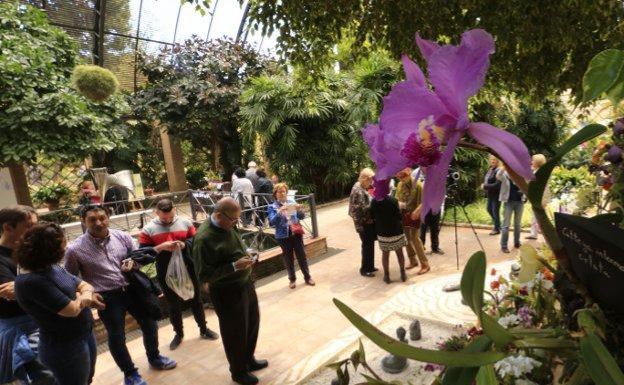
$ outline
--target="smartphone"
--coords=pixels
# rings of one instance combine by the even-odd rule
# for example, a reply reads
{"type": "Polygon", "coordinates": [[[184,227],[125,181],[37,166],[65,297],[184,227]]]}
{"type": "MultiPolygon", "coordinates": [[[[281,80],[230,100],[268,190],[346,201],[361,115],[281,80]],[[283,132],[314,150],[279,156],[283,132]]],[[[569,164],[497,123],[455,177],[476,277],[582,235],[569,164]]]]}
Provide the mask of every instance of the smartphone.
{"type": "Polygon", "coordinates": [[[259,253],[257,249],[253,248],[247,248],[246,251],[248,255],[248,257],[249,255],[254,263],[255,263],[258,261],[259,257],[259,253]]]}

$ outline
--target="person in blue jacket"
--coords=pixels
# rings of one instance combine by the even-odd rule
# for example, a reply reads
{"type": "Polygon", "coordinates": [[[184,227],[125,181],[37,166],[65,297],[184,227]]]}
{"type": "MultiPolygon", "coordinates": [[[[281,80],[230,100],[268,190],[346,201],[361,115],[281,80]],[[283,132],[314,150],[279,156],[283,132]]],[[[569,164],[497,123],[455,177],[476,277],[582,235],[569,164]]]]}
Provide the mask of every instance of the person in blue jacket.
{"type": "Polygon", "coordinates": [[[287,196],[288,190],[288,186],[284,183],[279,183],[274,186],[273,193],[275,200],[268,208],[268,216],[270,225],[275,228],[275,237],[282,250],[283,262],[288,272],[289,286],[293,290],[296,286],[296,277],[294,267],[294,253],[307,285],[314,286],[315,281],[311,278],[303,243],[303,229],[300,222],[305,215],[301,209],[301,205],[297,204],[294,200],[288,200],[287,196]]]}

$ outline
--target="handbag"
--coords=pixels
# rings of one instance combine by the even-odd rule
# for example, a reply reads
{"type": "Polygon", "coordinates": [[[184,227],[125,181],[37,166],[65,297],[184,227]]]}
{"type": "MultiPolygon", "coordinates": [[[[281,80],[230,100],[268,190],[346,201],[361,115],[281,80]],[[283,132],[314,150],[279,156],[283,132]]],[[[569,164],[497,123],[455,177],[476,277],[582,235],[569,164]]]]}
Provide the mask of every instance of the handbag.
{"type": "Polygon", "coordinates": [[[305,233],[302,225],[298,222],[297,223],[293,223],[289,225],[291,233],[294,235],[304,235],[304,233],[305,233]]]}
{"type": "Polygon", "coordinates": [[[402,218],[402,226],[404,227],[408,227],[419,228],[421,223],[419,218],[415,219],[415,220],[411,218],[411,212],[407,211],[403,213],[402,218]]]}

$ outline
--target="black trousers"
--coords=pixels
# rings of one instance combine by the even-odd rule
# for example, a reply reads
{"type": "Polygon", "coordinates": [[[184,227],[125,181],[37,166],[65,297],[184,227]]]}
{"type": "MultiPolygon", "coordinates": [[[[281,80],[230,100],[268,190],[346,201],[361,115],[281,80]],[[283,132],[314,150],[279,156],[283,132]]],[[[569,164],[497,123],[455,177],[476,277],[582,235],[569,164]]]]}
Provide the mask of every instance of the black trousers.
{"type": "Polygon", "coordinates": [[[260,318],[257,295],[253,284],[250,280],[241,286],[235,285],[230,285],[222,287],[210,285],[210,294],[219,322],[220,332],[231,373],[236,374],[248,372],[248,364],[253,360],[258,336],[260,318]]]}
{"type": "Polygon", "coordinates": [[[439,248],[440,217],[440,214],[434,215],[432,213],[428,213],[425,218],[424,222],[421,224],[420,231],[420,238],[422,242],[423,246],[425,245],[426,235],[428,228],[430,232],[431,242],[431,250],[438,250],[439,248]]]}
{"type": "Polygon", "coordinates": [[[374,271],[374,257],[375,249],[374,245],[376,238],[376,232],[374,224],[365,224],[363,231],[357,232],[361,240],[361,262],[360,273],[366,273],[374,271]]]}
{"type": "Polygon", "coordinates": [[[288,273],[289,280],[292,282],[296,281],[294,262],[295,255],[306,282],[311,278],[304,246],[302,235],[291,234],[288,238],[278,239],[277,240],[282,250],[282,255],[283,261],[288,273]]]}
{"type": "MultiPolygon", "coordinates": [[[[176,334],[183,336],[182,306],[184,302],[166,283],[165,279],[167,270],[171,257],[170,253],[158,255],[156,262],[157,276],[159,284],[168,303],[169,307],[169,318],[176,334]]],[[[194,296],[191,300],[191,308],[196,322],[201,332],[207,329],[205,315],[201,298],[201,291],[192,261],[187,258],[183,258],[192,281],[194,290],[194,296]]]]}

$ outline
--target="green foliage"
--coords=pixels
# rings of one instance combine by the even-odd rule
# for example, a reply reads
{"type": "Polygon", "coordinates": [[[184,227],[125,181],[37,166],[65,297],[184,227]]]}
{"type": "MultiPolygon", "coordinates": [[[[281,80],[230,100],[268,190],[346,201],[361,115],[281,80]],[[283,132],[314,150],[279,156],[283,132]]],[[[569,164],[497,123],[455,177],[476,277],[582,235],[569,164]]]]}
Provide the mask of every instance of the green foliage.
{"type": "Polygon", "coordinates": [[[201,165],[195,164],[192,165],[185,168],[185,173],[186,181],[188,182],[189,188],[194,189],[202,189],[207,186],[206,173],[206,167],[201,165]]]}
{"type": "Polygon", "coordinates": [[[449,181],[447,188],[447,197],[446,204],[449,206],[460,205],[464,206],[475,202],[482,193],[481,185],[487,168],[487,155],[470,149],[462,148],[457,148],[451,165],[450,172],[458,172],[459,176],[458,180],[449,181]]]}
{"type": "Polygon", "coordinates": [[[583,78],[583,101],[586,102],[592,101],[604,95],[615,105],[624,97],[624,51],[616,49],[608,49],[601,52],[591,59],[583,78]]]}
{"type": "Polygon", "coordinates": [[[55,183],[40,187],[33,195],[33,197],[38,203],[54,202],[58,202],[70,196],[71,190],[62,184],[55,183]]]}
{"type": "Polygon", "coordinates": [[[221,162],[228,176],[235,165],[240,165],[242,146],[238,131],[239,95],[250,77],[260,74],[269,60],[245,44],[236,43],[229,39],[220,39],[207,41],[194,37],[181,44],[163,49],[159,54],[152,56],[141,54],[139,60],[139,69],[147,79],[147,83],[138,91],[133,102],[136,116],[140,117],[146,124],[166,129],[172,134],[182,140],[189,140],[195,147],[195,151],[208,155],[221,154],[221,162]]]}
{"type": "Polygon", "coordinates": [[[589,171],[587,167],[581,167],[573,169],[569,169],[562,167],[556,167],[553,171],[549,183],[550,190],[554,196],[558,197],[563,193],[577,192],[582,188],[595,186],[595,178],[589,171]]]}
{"type": "Polygon", "coordinates": [[[319,82],[310,83],[305,73],[297,72],[293,75],[262,76],[254,79],[241,97],[241,127],[246,143],[254,143],[259,140],[272,169],[302,193],[315,192],[321,202],[343,196],[354,181],[360,168],[367,164],[367,149],[362,139],[360,131],[366,121],[375,120],[379,112],[381,99],[398,77],[398,66],[383,52],[378,52],[360,61],[351,69],[336,73],[333,69],[327,69],[319,82]]]}
{"type": "Polygon", "coordinates": [[[119,82],[115,76],[110,70],[94,65],[79,65],[74,68],[71,78],[72,85],[85,97],[95,102],[102,102],[116,92],[119,86],[119,82]]]}
{"type": "MultiPolygon", "coordinates": [[[[449,43],[449,36],[459,36],[463,31],[474,28],[482,28],[493,34],[496,40],[496,54],[493,58],[490,80],[508,90],[533,95],[537,101],[553,91],[561,92],[571,89],[576,96],[582,94],[580,79],[594,53],[609,48],[622,48],[624,39],[624,30],[620,24],[624,14],[624,10],[616,0],[578,1],[552,1],[548,2],[516,0],[493,2],[477,0],[450,1],[444,0],[394,1],[312,0],[304,2],[292,1],[252,1],[249,14],[253,27],[267,33],[278,31],[278,44],[283,54],[298,63],[306,64],[310,69],[318,69],[321,62],[328,61],[333,47],[347,33],[355,35],[354,54],[364,54],[368,47],[386,47],[396,56],[404,52],[415,53],[414,36],[417,31],[427,38],[449,43]]],[[[184,0],[198,5],[203,0],[184,0]]]]}
{"type": "Polygon", "coordinates": [[[0,164],[28,162],[34,161],[38,154],[45,153],[48,157],[65,160],[75,160],[83,158],[96,151],[111,149],[122,140],[123,133],[115,128],[107,127],[108,117],[99,114],[93,105],[80,96],[68,86],[70,73],[74,67],[77,53],[76,47],[69,37],[60,29],[50,26],[44,13],[29,6],[19,6],[14,2],[0,4],[0,74],[0,125],[2,132],[0,139],[0,164]]]}
{"type": "MultiPolygon", "coordinates": [[[[464,207],[466,211],[465,213],[460,207],[457,207],[456,215],[457,215],[457,223],[468,223],[468,217],[473,224],[488,225],[493,225],[492,220],[487,211],[487,200],[484,198],[480,198],[464,207]]],[[[529,204],[525,204],[522,219],[522,227],[525,228],[529,227],[531,223],[531,208],[529,204]]],[[[445,208],[443,222],[448,225],[452,224],[454,220],[454,210],[452,206],[445,208]]],[[[500,214],[502,221],[503,209],[501,204],[500,214]]]]}
{"type": "Polygon", "coordinates": [[[525,98],[506,92],[497,91],[488,90],[472,102],[470,107],[473,120],[489,122],[494,125],[507,130],[513,133],[523,140],[529,150],[533,154],[542,153],[548,158],[554,155],[557,148],[566,136],[569,123],[566,111],[560,99],[556,97],[545,98],[538,103],[531,103],[525,98]]]}

